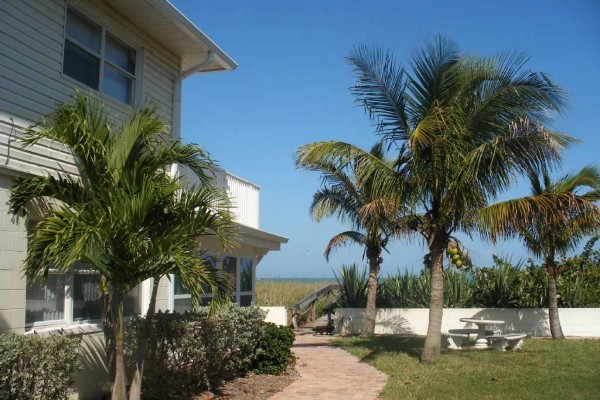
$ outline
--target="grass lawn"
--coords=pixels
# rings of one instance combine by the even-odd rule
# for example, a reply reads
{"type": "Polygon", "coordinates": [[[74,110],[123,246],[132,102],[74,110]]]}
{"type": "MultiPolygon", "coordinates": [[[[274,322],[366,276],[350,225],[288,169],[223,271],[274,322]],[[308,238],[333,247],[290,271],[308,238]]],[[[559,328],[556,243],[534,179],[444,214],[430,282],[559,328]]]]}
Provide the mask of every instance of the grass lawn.
{"type": "Polygon", "coordinates": [[[468,350],[458,351],[443,350],[439,361],[433,365],[421,365],[419,359],[425,338],[388,336],[380,336],[371,339],[353,338],[336,340],[335,344],[387,374],[389,379],[380,399],[555,399],[600,399],[600,340],[572,340],[554,341],[546,339],[526,339],[524,350],[504,352],[468,350]]]}

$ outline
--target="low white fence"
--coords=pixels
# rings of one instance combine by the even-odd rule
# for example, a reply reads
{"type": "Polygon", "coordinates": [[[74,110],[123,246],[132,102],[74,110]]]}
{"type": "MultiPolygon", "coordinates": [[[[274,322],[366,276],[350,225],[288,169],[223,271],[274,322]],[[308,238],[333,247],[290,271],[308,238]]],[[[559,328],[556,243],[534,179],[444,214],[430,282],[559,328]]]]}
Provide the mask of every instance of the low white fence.
{"type": "Polygon", "coordinates": [[[288,315],[286,307],[259,307],[267,313],[265,318],[265,322],[271,322],[281,326],[288,326],[288,315]]]}
{"type": "MultiPolygon", "coordinates": [[[[470,327],[470,324],[460,322],[460,318],[470,317],[506,321],[505,325],[489,328],[498,328],[504,331],[514,331],[523,332],[535,337],[551,337],[548,319],[548,310],[540,308],[514,309],[458,308],[446,308],[443,313],[442,332],[446,332],[450,329],[470,327]]],[[[425,308],[418,309],[378,309],[375,330],[375,334],[426,335],[427,331],[429,310],[425,308]]],[[[563,332],[567,337],[600,337],[600,308],[559,308],[559,315],[563,332]]],[[[343,329],[345,333],[360,334],[365,309],[342,308],[336,310],[334,317],[338,330],[343,329]]]]}

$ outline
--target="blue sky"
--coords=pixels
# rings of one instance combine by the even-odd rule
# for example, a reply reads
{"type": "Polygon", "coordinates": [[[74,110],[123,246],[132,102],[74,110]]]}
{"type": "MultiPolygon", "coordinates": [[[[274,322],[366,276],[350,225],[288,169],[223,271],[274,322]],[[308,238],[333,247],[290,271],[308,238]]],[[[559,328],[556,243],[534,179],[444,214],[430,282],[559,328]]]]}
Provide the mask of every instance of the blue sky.
{"type": "MultiPolygon", "coordinates": [[[[426,39],[440,33],[458,42],[462,51],[486,55],[508,50],[525,51],[530,57],[529,68],[547,73],[568,92],[569,106],[566,116],[557,120],[554,127],[584,141],[565,153],[564,172],[573,171],[589,163],[599,164],[600,143],[598,121],[600,106],[600,2],[596,1],[425,1],[316,1],[239,1],[172,0],[173,4],[210,37],[240,65],[234,72],[195,75],[185,80],[183,90],[182,133],[185,138],[208,149],[222,167],[261,186],[261,229],[290,238],[280,252],[269,253],[258,266],[258,277],[328,277],[344,263],[356,262],[364,266],[361,248],[341,249],[326,264],[322,252],[329,238],[347,228],[334,221],[316,223],[309,218],[308,209],[312,194],[321,185],[318,174],[295,170],[293,163],[293,152],[301,145],[315,141],[340,140],[368,148],[377,140],[372,127],[362,108],[355,105],[349,91],[353,81],[352,71],[344,59],[352,47],[359,44],[381,45],[391,49],[399,60],[407,64],[412,50],[426,39]]],[[[399,242],[390,247],[391,254],[384,254],[383,275],[406,269],[419,271],[425,250],[421,243],[408,244],[399,242]]],[[[476,263],[490,266],[492,254],[509,255],[514,261],[529,257],[518,242],[503,243],[495,246],[460,235],[466,242],[476,263]]],[[[509,195],[527,194],[528,185],[518,185],[509,195]]]]}

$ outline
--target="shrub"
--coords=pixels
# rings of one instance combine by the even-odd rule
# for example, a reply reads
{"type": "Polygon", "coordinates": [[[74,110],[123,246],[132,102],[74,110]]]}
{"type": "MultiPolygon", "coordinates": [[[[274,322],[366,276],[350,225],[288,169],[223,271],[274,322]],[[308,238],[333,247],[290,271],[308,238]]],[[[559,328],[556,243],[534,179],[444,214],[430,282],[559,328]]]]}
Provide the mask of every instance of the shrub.
{"type": "Polygon", "coordinates": [[[429,301],[430,274],[428,270],[423,270],[420,275],[410,274],[407,270],[402,275],[399,270],[396,276],[388,276],[378,287],[377,306],[381,308],[428,308],[429,301]]]}
{"type": "MultiPolygon", "coordinates": [[[[444,272],[444,307],[453,308],[465,307],[504,308],[525,308],[548,307],[548,278],[544,266],[535,265],[531,259],[524,268],[521,262],[514,265],[508,260],[494,256],[495,267],[490,268],[470,267],[457,272],[447,268],[444,272]]],[[[600,266],[597,262],[600,256],[600,252],[587,247],[582,255],[561,260],[559,264],[563,272],[557,281],[558,301],[560,307],[600,307],[600,266]]],[[[378,285],[377,308],[427,308],[429,303],[430,271],[425,269],[418,274],[400,271],[394,276],[388,276],[378,285]]],[[[363,290],[366,279],[366,272],[361,273],[354,267],[343,267],[340,280],[342,294],[339,301],[340,307],[364,307],[363,290]]]]}
{"type": "MultiPolygon", "coordinates": [[[[148,351],[145,363],[143,385],[143,395],[145,399],[179,399],[217,385],[223,381],[242,375],[252,367],[259,341],[261,337],[264,314],[259,308],[253,307],[242,308],[233,305],[219,311],[216,315],[209,317],[206,309],[181,314],[157,313],[153,319],[151,332],[148,338],[148,351]]],[[[126,356],[129,363],[135,363],[135,353],[139,335],[143,334],[145,319],[137,316],[131,322],[127,330],[126,356]]]]}
{"type": "Polygon", "coordinates": [[[288,364],[293,363],[295,359],[291,352],[291,348],[293,344],[295,336],[293,330],[289,327],[281,327],[272,323],[265,323],[262,328],[262,334],[256,354],[253,371],[259,374],[279,374],[286,370],[288,364]]]}
{"type": "Polygon", "coordinates": [[[335,274],[336,279],[341,289],[341,295],[337,303],[342,307],[365,307],[367,300],[367,293],[368,277],[366,269],[359,270],[358,266],[355,264],[350,265],[343,265],[340,271],[340,275],[335,274]]]}
{"type": "Polygon", "coordinates": [[[43,339],[35,336],[11,334],[9,335],[0,335],[0,398],[15,400],[60,400],[67,399],[72,383],[72,374],[78,371],[81,367],[77,357],[79,340],[63,336],[53,336],[43,339]]]}
{"type": "Polygon", "coordinates": [[[494,256],[495,268],[477,268],[473,270],[473,278],[472,282],[473,294],[473,305],[481,307],[514,308],[520,306],[520,299],[522,295],[518,290],[519,276],[522,272],[520,268],[522,265],[513,266],[510,262],[494,256]]]}

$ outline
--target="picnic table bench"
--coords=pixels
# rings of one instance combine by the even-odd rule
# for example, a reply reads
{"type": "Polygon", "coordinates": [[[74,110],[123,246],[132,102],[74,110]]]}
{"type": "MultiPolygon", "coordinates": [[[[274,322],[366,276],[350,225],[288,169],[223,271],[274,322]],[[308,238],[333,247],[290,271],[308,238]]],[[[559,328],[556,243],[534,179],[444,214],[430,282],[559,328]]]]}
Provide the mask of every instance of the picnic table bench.
{"type": "MultiPolygon", "coordinates": [[[[463,345],[468,343],[470,339],[471,335],[476,335],[479,333],[479,329],[473,328],[463,328],[461,329],[452,329],[448,330],[448,336],[447,340],[448,342],[448,348],[452,350],[461,350],[463,345]]],[[[500,333],[496,330],[489,330],[485,329],[485,335],[495,335],[500,333]]]]}
{"type": "Polygon", "coordinates": [[[523,339],[527,336],[525,333],[513,332],[514,333],[497,334],[491,335],[486,337],[489,342],[494,346],[495,350],[500,351],[506,351],[506,349],[517,350],[523,348],[523,339]]]}

